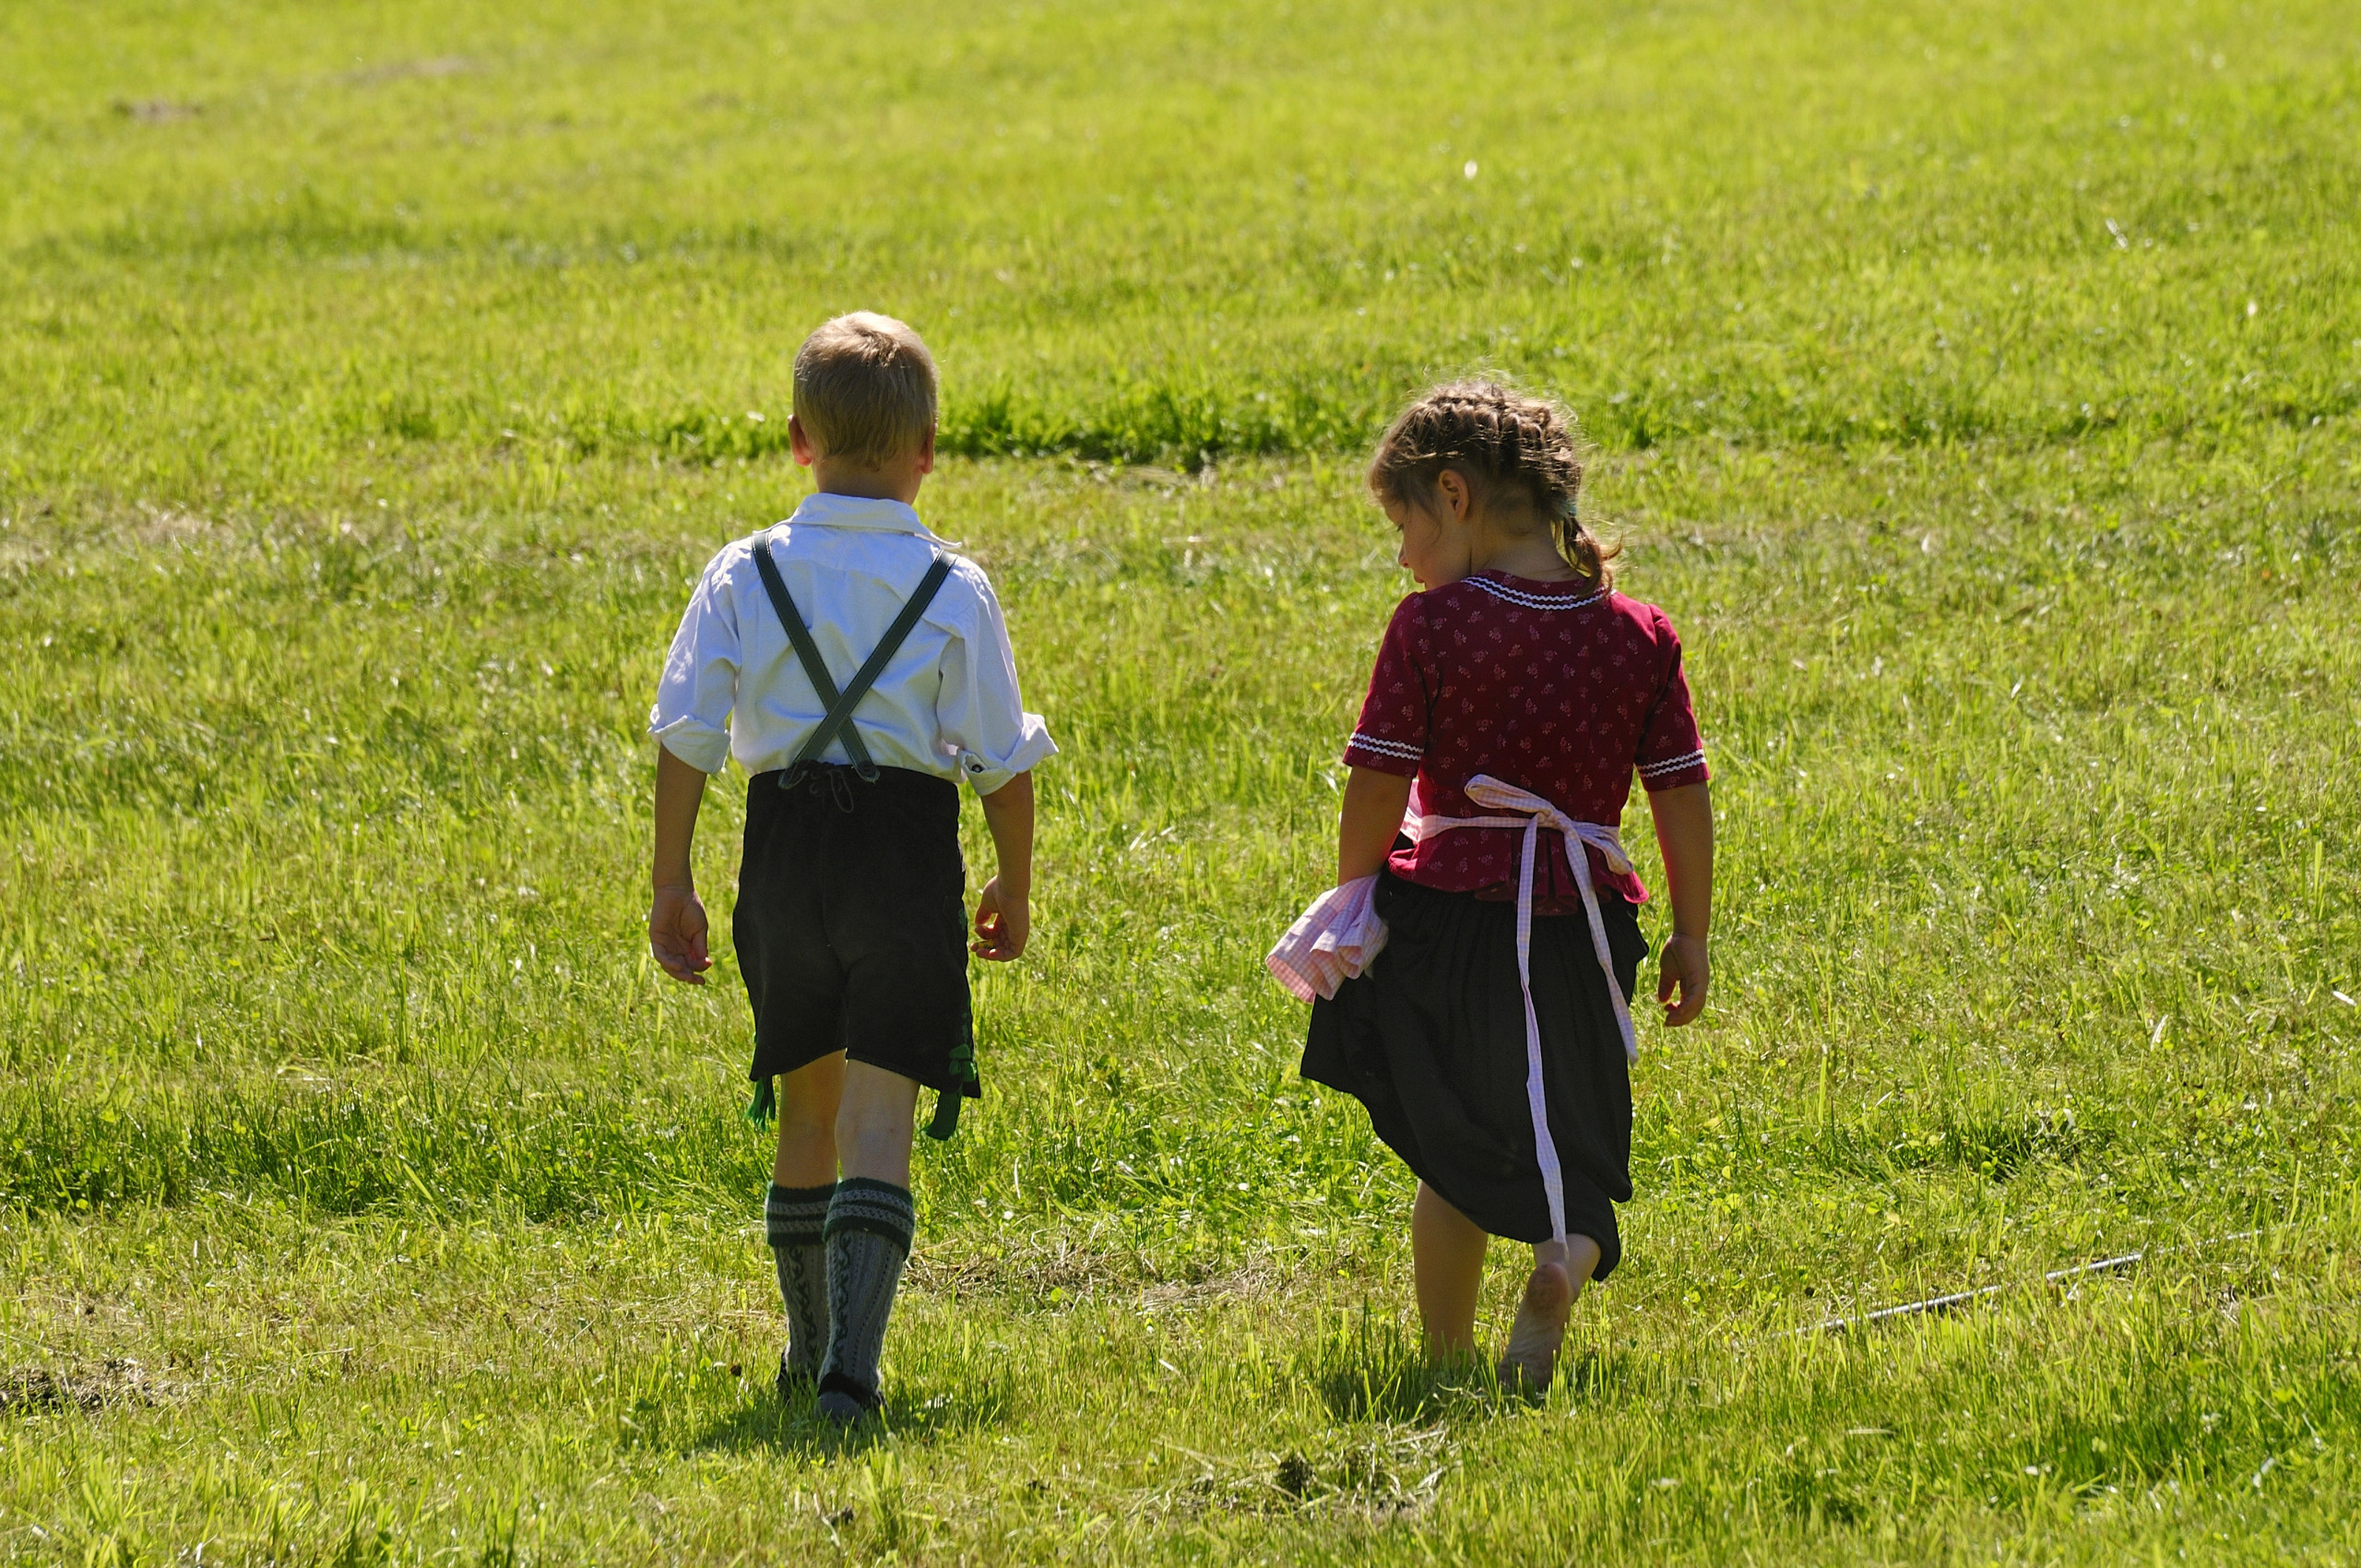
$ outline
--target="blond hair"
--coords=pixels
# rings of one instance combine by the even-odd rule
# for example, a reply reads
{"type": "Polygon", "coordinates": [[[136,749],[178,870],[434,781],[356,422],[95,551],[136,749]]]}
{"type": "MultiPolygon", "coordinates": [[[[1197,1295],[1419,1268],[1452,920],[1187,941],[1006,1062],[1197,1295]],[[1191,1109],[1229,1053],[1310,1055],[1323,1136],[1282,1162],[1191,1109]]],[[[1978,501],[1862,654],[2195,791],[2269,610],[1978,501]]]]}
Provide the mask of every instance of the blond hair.
{"type": "Polygon", "coordinates": [[[874,312],[859,311],[830,319],[812,333],[798,350],[793,364],[793,411],[818,455],[865,469],[878,469],[912,450],[936,428],[937,376],[931,355],[917,333],[904,322],[874,312]]]}
{"type": "Polygon", "coordinates": [[[1466,381],[1434,387],[1400,413],[1380,442],[1367,476],[1371,492],[1382,502],[1430,505],[1439,475],[1446,469],[1458,472],[1479,498],[1502,489],[1522,493],[1548,525],[1558,552],[1584,579],[1602,588],[1613,585],[1608,563],[1618,547],[1602,545],[1580,520],[1577,502],[1584,470],[1571,417],[1548,399],[1525,396],[1492,381],[1466,381]]]}

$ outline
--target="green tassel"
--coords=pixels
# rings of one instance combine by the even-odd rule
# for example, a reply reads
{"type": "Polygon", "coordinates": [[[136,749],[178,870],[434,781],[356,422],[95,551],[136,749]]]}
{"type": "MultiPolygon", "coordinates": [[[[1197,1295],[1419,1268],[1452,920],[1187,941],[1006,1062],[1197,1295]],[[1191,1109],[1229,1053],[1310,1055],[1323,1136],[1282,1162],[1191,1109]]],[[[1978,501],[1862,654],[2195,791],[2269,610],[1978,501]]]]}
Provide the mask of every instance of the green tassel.
{"type": "Polygon", "coordinates": [[[938,1141],[947,1141],[955,1134],[959,1116],[961,1100],[966,1098],[980,1098],[980,1084],[971,1031],[953,1051],[950,1060],[952,1085],[939,1091],[935,1115],[927,1129],[928,1135],[938,1141]]]}
{"type": "Polygon", "coordinates": [[[766,1128],[772,1124],[776,1116],[776,1097],[773,1080],[767,1076],[759,1079],[752,1099],[743,1112],[744,1118],[749,1124],[757,1128],[766,1128]]]}

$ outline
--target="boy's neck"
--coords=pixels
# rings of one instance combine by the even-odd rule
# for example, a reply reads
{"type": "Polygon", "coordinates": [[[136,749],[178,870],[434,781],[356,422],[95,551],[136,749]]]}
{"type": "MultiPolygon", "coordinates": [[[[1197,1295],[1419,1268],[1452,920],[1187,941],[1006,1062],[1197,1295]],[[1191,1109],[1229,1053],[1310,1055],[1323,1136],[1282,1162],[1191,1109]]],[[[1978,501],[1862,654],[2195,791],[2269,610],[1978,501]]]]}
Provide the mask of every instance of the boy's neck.
{"type": "Polygon", "coordinates": [[[911,505],[935,461],[935,432],[931,428],[900,457],[878,466],[859,466],[822,455],[803,426],[801,415],[791,415],[788,425],[791,450],[795,463],[811,468],[817,491],[856,498],[893,501],[911,505]]]}
{"type": "Polygon", "coordinates": [[[812,464],[816,491],[855,498],[895,501],[907,505],[913,504],[925,478],[924,472],[907,469],[872,469],[842,468],[821,459],[812,464]]]}

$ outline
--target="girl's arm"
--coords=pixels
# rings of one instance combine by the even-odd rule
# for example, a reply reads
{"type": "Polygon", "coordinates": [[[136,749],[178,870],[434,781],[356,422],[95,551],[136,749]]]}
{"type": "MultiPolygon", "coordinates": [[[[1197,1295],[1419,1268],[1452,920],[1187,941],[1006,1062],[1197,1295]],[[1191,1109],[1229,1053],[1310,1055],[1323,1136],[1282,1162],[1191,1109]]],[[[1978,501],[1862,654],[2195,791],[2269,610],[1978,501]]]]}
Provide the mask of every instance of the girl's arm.
{"type": "Polygon", "coordinates": [[[1413,781],[1411,778],[1357,766],[1350,768],[1340,817],[1337,886],[1375,873],[1382,868],[1400,830],[1413,781]]]}
{"type": "Polygon", "coordinates": [[[1709,933],[1711,915],[1714,834],[1709,784],[1700,783],[1650,793],[1648,799],[1664,862],[1673,912],[1674,933],[1665,941],[1657,999],[1665,1007],[1665,1023],[1674,1027],[1689,1024],[1702,1014],[1710,980],[1709,933]]]}
{"type": "Polygon", "coordinates": [[[654,811],[653,892],[648,927],[651,950],[661,967],[675,979],[692,984],[705,984],[703,971],[709,968],[706,916],[694,889],[690,848],[708,776],[658,744],[654,811]]]}

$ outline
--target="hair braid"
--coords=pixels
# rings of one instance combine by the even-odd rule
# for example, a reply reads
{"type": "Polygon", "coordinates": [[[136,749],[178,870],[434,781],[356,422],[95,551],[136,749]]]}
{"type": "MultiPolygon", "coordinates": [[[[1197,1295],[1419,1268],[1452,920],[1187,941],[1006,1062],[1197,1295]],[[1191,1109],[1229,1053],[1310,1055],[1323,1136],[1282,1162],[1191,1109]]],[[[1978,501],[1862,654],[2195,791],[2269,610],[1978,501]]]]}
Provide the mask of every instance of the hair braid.
{"type": "Polygon", "coordinates": [[[1612,586],[1610,561],[1617,548],[1603,546],[1580,519],[1578,498],[1584,470],[1571,418],[1548,399],[1524,396],[1492,381],[1466,381],[1435,386],[1403,411],[1381,439],[1367,477],[1371,490],[1382,501],[1429,503],[1443,469],[1456,470],[1479,496],[1502,490],[1521,491],[1549,529],[1558,552],[1582,577],[1602,588],[1612,586]]]}

